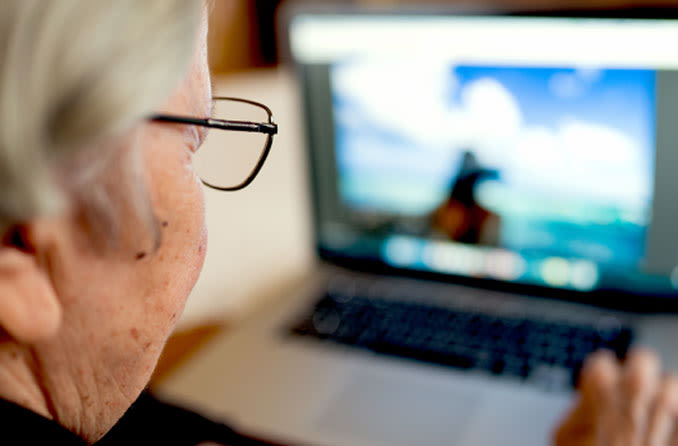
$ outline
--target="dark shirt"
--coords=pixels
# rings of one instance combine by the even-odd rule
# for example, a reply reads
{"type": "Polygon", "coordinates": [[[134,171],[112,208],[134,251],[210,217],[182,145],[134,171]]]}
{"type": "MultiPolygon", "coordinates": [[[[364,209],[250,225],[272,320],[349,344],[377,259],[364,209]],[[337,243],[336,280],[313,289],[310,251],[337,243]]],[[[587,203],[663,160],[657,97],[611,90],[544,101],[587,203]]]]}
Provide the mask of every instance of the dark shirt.
{"type": "Polygon", "coordinates": [[[11,402],[0,399],[0,442],[4,445],[50,445],[79,446],[87,444],[82,439],[57,423],[11,402]]]}
{"type": "MultiPolygon", "coordinates": [[[[209,442],[230,446],[275,446],[277,445],[239,434],[224,424],[212,421],[196,413],[177,406],[161,402],[149,393],[143,393],[120,420],[96,445],[102,446],[123,445],[163,445],[194,446],[204,442],[209,442]]],[[[79,446],[86,445],[83,439],[58,424],[16,404],[0,399],[0,445],[48,445],[79,446]]]]}

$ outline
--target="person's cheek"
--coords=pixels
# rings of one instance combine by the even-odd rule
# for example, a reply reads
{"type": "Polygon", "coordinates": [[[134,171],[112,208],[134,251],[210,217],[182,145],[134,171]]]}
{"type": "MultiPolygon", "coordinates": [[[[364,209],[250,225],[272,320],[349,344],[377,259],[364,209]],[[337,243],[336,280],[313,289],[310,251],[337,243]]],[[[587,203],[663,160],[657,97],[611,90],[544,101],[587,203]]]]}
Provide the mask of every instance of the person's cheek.
{"type": "Polygon", "coordinates": [[[207,241],[203,187],[193,167],[189,133],[177,129],[165,129],[154,147],[150,149],[148,157],[154,212],[160,223],[162,232],[159,254],[166,253],[162,257],[171,261],[161,267],[174,277],[176,292],[182,298],[187,297],[196,282],[204,261],[207,241]]]}
{"type": "Polygon", "coordinates": [[[205,218],[205,202],[203,190],[203,186],[193,166],[191,157],[189,153],[184,159],[182,167],[182,178],[183,188],[186,193],[184,202],[180,205],[183,211],[181,218],[186,220],[181,223],[189,229],[185,233],[187,237],[182,240],[180,249],[187,254],[186,258],[190,264],[184,266],[190,269],[190,276],[188,279],[188,286],[187,295],[191,291],[194,285],[197,280],[204,263],[206,252],[208,233],[205,218]]]}

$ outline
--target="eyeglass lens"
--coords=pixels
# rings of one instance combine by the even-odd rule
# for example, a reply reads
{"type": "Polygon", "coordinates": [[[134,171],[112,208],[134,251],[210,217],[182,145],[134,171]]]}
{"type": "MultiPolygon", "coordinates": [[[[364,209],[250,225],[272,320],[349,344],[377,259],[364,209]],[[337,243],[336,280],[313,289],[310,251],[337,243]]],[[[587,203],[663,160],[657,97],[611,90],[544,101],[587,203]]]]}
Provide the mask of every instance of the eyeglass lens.
{"type": "MultiPolygon", "coordinates": [[[[197,173],[204,182],[220,188],[228,188],[235,187],[243,183],[252,173],[263,154],[268,139],[267,135],[259,133],[224,131],[211,128],[203,145],[194,156],[193,162],[197,173]]],[[[217,100],[212,118],[217,119],[263,123],[268,122],[269,117],[265,109],[252,104],[229,100],[217,100]]]]}

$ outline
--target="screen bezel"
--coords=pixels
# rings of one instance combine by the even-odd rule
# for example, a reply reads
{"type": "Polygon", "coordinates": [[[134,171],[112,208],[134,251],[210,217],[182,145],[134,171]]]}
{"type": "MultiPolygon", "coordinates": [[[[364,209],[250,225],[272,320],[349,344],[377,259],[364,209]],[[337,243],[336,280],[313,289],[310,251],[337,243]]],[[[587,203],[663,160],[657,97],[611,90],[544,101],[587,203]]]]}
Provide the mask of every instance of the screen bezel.
{"type": "MultiPolygon", "coordinates": [[[[537,297],[584,303],[594,306],[637,313],[678,313],[678,299],[661,295],[631,293],[626,291],[601,289],[586,292],[486,279],[480,279],[434,272],[393,267],[379,259],[358,258],[346,255],[323,246],[319,230],[321,221],[319,186],[322,181],[314,167],[318,161],[313,149],[314,139],[311,125],[304,125],[310,179],[314,237],[316,252],[322,260],[341,267],[358,271],[388,276],[408,277],[450,283],[478,288],[537,297]]],[[[293,2],[291,6],[283,9],[279,16],[279,38],[281,59],[295,66],[299,84],[304,120],[311,119],[312,100],[309,96],[304,80],[303,64],[296,60],[291,53],[289,34],[291,24],[295,17],[302,15],[330,16],[334,15],[351,16],[363,16],[368,15],[397,17],[406,15],[435,16],[523,17],[552,18],[671,20],[678,19],[678,7],[628,7],[613,9],[508,10],[497,8],[422,6],[418,7],[370,8],[332,4],[298,3],[293,2]]]]}

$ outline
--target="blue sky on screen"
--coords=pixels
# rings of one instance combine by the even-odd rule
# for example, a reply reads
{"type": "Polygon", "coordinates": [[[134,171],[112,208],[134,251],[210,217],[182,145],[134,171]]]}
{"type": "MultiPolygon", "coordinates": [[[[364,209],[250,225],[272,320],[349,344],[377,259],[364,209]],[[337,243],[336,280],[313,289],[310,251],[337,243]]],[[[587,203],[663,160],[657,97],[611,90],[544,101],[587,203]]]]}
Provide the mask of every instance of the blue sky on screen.
{"type": "Polygon", "coordinates": [[[331,74],[335,111],[337,153],[342,195],[350,204],[400,213],[422,214],[430,211],[444,196],[464,150],[473,151],[484,166],[499,170],[503,187],[515,196],[536,191],[568,200],[583,200],[590,204],[623,208],[641,221],[651,201],[655,138],[655,72],[647,70],[456,66],[445,60],[423,60],[416,61],[384,60],[355,60],[333,66],[331,74]]]}

